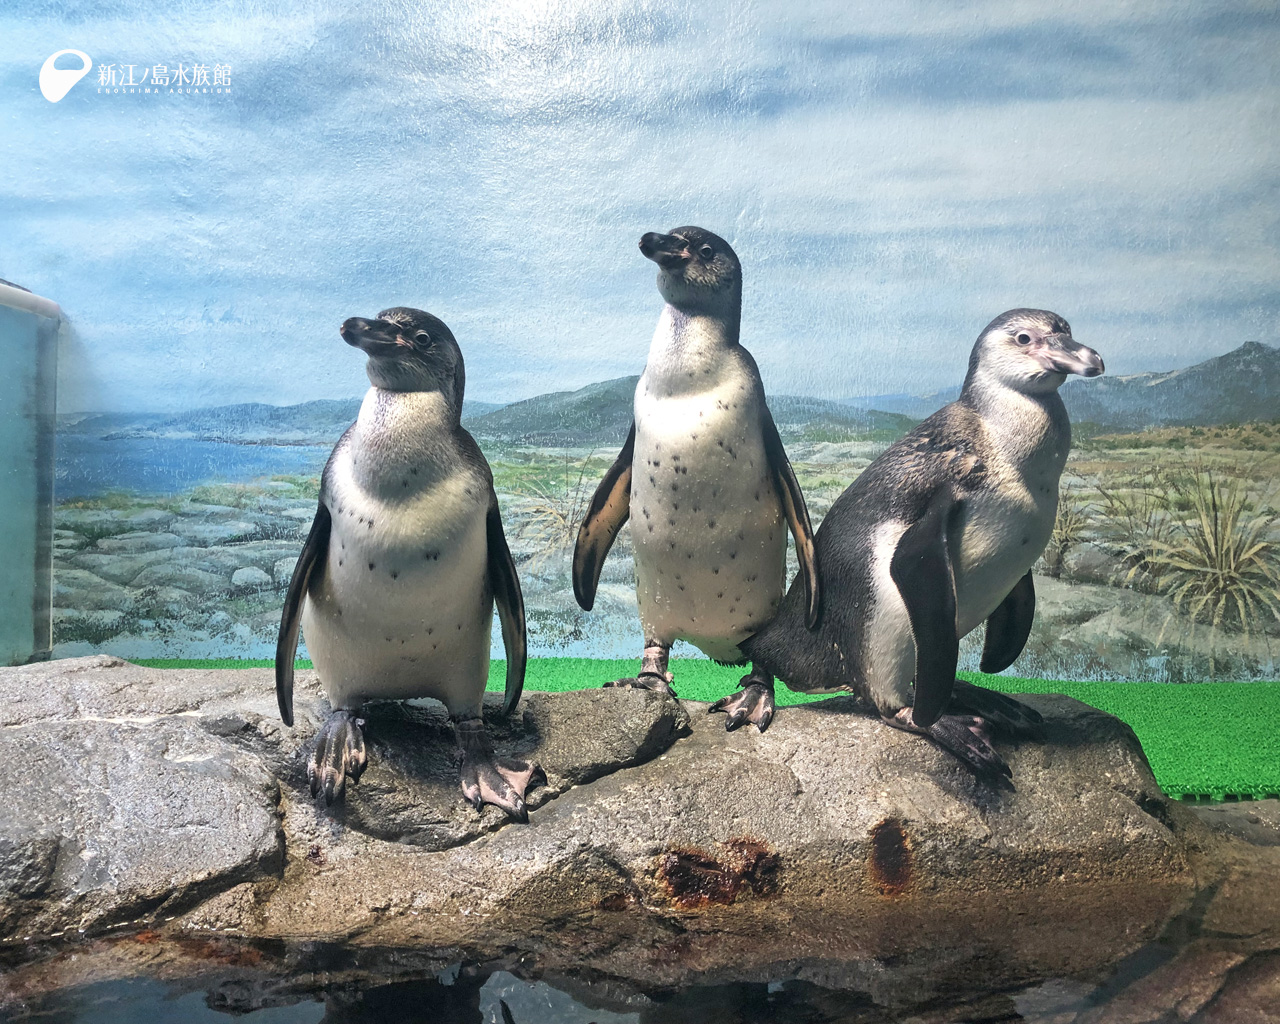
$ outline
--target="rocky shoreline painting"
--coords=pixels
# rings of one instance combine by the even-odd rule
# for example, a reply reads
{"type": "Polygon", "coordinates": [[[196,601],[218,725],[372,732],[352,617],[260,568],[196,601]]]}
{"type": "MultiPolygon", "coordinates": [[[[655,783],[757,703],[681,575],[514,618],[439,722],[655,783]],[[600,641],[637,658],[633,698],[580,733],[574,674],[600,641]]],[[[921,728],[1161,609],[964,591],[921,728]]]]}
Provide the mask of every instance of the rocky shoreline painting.
{"type": "MultiPolygon", "coordinates": [[[[1274,678],[1280,642],[1280,407],[1280,349],[1254,342],[1181,370],[1069,383],[1062,392],[1076,426],[1054,535],[1037,568],[1038,615],[1027,649],[1010,674],[1056,678],[1179,681],[1274,678]]],[[[356,415],[358,398],[279,406],[249,404],[173,414],[78,415],[60,424],[55,543],[55,655],[107,652],[133,658],[266,658],[273,654],[281,597],[315,508],[320,470],[334,440],[356,415]]],[[[468,403],[463,418],[491,463],[525,593],[532,655],[624,657],[637,645],[635,595],[627,531],[606,564],[595,609],[586,614],[574,604],[568,573],[573,541],[593,488],[627,432],[635,378],[622,378],[510,404],[468,403]]],[[[927,396],[877,395],[838,401],[777,395],[769,402],[817,524],[833,500],[885,446],[954,395],[943,392],[927,396]]],[[[961,667],[976,668],[979,638],[970,637],[961,667]]]]}

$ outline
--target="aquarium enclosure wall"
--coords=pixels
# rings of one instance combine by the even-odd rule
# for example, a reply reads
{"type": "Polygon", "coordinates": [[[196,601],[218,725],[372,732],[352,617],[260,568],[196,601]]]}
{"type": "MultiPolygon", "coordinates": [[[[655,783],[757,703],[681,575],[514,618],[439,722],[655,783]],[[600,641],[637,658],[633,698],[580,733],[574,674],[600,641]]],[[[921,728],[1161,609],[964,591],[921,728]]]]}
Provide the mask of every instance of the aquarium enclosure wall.
{"type": "Polygon", "coordinates": [[[20,288],[0,282],[0,410],[0,500],[0,600],[0,664],[17,664],[49,658],[52,648],[52,527],[55,401],[57,345],[62,319],[58,304],[20,288]]]}

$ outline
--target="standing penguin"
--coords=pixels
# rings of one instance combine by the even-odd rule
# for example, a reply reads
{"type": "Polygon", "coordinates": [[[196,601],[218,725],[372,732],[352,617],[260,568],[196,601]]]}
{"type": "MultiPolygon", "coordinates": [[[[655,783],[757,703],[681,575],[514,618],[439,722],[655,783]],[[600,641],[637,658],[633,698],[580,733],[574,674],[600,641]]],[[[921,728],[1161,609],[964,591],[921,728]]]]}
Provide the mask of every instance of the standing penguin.
{"type": "Polygon", "coordinates": [[[505,538],[489,466],[470,434],[459,425],[464,391],[463,357],[449,328],[434,315],[399,306],[379,313],[376,320],[349,318],[339,330],[344,340],[368,354],[367,372],[371,382],[356,422],[342,435],[323,471],[319,507],[287,592],[276,651],[276,688],[282,719],[291,726],[294,661],[300,624],[333,712],[318,736],[307,769],[313,795],[322,790],[327,803],[342,797],[347,779],[356,780],[367,762],[359,712],[365,700],[432,697],[447,706],[460,749],[462,793],[478,809],[489,802],[526,821],[524,793],[538,766],[494,757],[480,712],[488,676],[493,608],[496,601],[507,656],[505,713],[512,711],[521,694],[526,664],[525,614],[518,578],[505,538]]]}
{"type": "MultiPolygon", "coordinates": [[[[604,558],[623,524],[631,517],[638,604],[645,641],[639,676],[612,683],[673,693],[667,659],[672,642],[683,638],[721,663],[742,664],[746,659],[737,644],[773,617],[785,591],[786,526],[795,537],[803,589],[804,619],[810,626],[817,622],[820,604],[812,531],[804,500],[766,403],[757,365],[739,341],[742,284],[740,263],[728,242],[707,230],[692,226],[673,229],[669,234],[647,233],[640,239],[640,251],[659,266],[656,284],[665,302],[635,396],[633,424],[622,450],[595,493],[577,538],[572,569],[575,598],[586,611],[592,608],[604,558]]],[[[727,727],[732,730],[749,720],[764,730],[773,715],[773,678],[755,665],[741,683],[743,690],[711,708],[728,712],[727,727]]]]}
{"type": "Polygon", "coordinates": [[[1067,322],[1048,310],[1014,309],[992,320],[974,346],[961,396],[888,447],[834,503],[818,531],[815,542],[823,580],[825,611],[819,632],[805,629],[805,597],[793,586],[776,618],[740,646],[756,662],[801,692],[852,691],[872,701],[888,725],[924,735],[982,776],[1010,776],[1009,769],[990,743],[990,726],[1016,732],[1034,732],[1041,716],[1009,697],[956,679],[959,639],[986,620],[982,672],[1001,672],[1019,656],[1031,629],[1035,600],[1030,569],[1050,538],[1056,516],[1059,480],[1070,445],[1070,423],[1057,389],[1071,373],[1093,378],[1105,370],[1099,353],[1074,341],[1067,322]]]}

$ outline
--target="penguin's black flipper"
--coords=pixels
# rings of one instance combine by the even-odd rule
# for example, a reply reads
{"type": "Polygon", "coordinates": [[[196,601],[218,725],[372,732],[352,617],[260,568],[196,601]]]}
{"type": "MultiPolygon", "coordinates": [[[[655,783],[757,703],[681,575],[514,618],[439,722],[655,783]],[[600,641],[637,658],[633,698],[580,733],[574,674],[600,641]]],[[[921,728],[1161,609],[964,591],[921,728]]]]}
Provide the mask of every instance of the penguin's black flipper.
{"type": "Polygon", "coordinates": [[[1035,596],[1031,570],[1027,571],[987,620],[984,647],[979,669],[985,673],[998,673],[1009,667],[1022,652],[1032,627],[1035,608],[1035,596]]]}
{"type": "Polygon", "coordinates": [[[506,540],[496,495],[491,491],[486,523],[488,551],[488,575],[499,617],[507,659],[503,714],[508,714],[514,709],[522,693],[527,664],[527,643],[526,620],[522,594],[515,566],[506,540]]]}
{"type": "Polygon", "coordinates": [[[286,725],[293,726],[292,704],[295,660],[304,600],[313,582],[321,579],[325,569],[331,529],[331,514],[321,501],[309,533],[299,557],[286,594],[278,636],[275,660],[276,694],[282,719],[286,725]]]}
{"type": "Polygon", "coordinates": [[[956,623],[957,607],[954,577],[947,538],[948,526],[953,511],[958,507],[950,485],[944,485],[934,492],[925,511],[901,536],[890,562],[890,573],[907,609],[916,651],[915,691],[912,714],[915,725],[926,730],[938,720],[950,701],[956,676],[959,641],[956,623]]]}
{"type": "Polygon", "coordinates": [[[762,424],[765,451],[787,522],[795,541],[800,573],[804,583],[806,599],[806,626],[811,632],[817,628],[821,614],[821,594],[813,531],[803,495],[770,412],[764,407],[762,424]]]}
{"type": "Polygon", "coordinates": [[[629,507],[632,473],[632,462],[636,430],[633,422],[623,448],[597,488],[578,534],[572,562],[572,575],[574,594],[578,604],[586,611],[592,610],[603,562],[618,533],[629,517],[629,507]]]}

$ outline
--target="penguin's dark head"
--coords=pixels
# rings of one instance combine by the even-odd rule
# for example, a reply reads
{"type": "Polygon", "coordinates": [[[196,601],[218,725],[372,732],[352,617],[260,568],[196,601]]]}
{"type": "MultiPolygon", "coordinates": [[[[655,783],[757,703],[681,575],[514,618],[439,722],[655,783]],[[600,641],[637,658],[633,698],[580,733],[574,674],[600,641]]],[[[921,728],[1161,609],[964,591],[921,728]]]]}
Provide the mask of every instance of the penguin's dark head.
{"type": "Polygon", "coordinates": [[[1057,389],[1070,373],[1092,378],[1105,372],[1103,360],[1096,351],[1075,341],[1068,323],[1054,312],[1032,309],[1014,309],[1001,314],[984,329],[972,351],[966,388],[978,383],[1002,385],[1027,394],[1046,393],[1057,389]]]}
{"type": "Polygon", "coordinates": [[[407,307],[394,307],[381,312],[372,320],[355,317],[347,319],[340,328],[340,334],[347,343],[359,348],[368,355],[367,373],[374,386],[393,391],[441,391],[460,413],[465,382],[465,372],[461,352],[449,328],[439,318],[420,310],[407,307]]]}
{"type": "Polygon", "coordinates": [[[741,265],[731,246],[723,239],[713,233],[694,226],[677,227],[667,234],[648,232],[639,241],[640,252],[659,265],[658,287],[665,300],[673,306],[699,312],[717,313],[739,309],[741,300],[741,265]]]}

